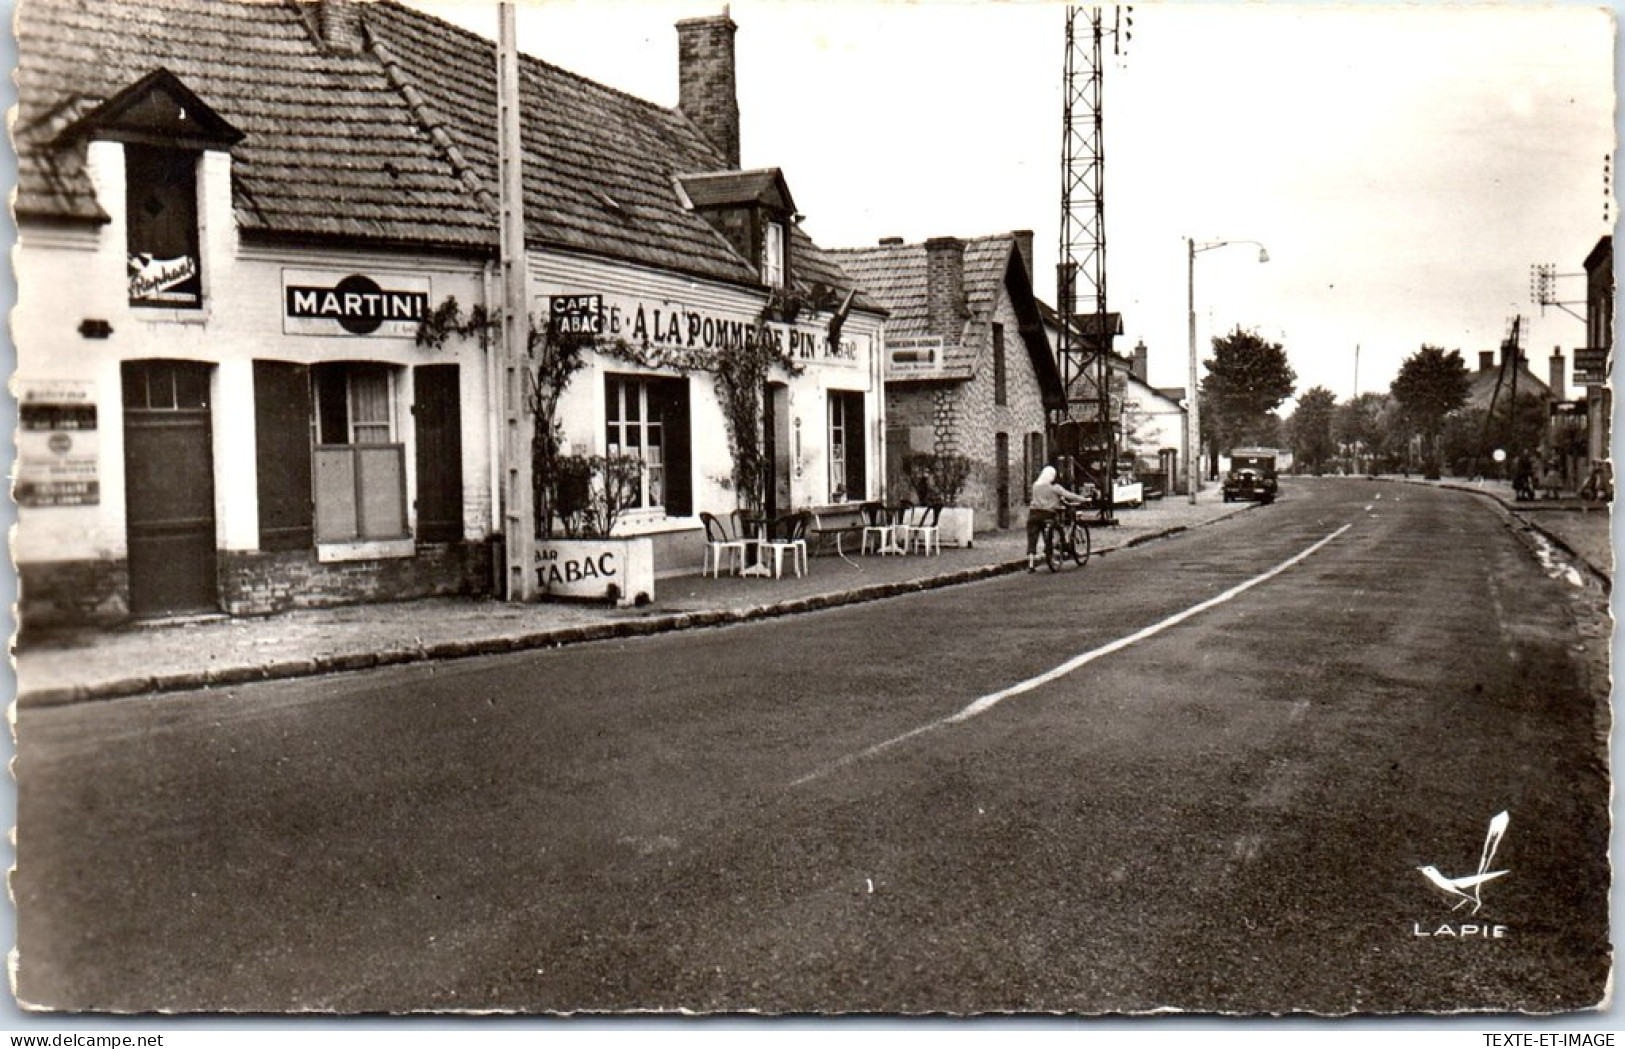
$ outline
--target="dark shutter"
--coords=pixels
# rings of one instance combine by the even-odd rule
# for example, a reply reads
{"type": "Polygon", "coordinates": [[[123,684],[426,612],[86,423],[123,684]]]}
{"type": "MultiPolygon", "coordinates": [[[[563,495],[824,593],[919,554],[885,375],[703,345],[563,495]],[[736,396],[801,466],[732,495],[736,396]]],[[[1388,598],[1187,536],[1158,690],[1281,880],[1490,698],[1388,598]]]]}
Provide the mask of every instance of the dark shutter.
{"type": "Polygon", "coordinates": [[[658,391],[658,410],[663,430],[665,474],[664,506],[668,517],[691,516],[693,512],[692,457],[688,383],[686,379],[652,381],[651,392],[658,391]]]}
{"type": "Polygon", "coordinates": [[[254,365],[257,477],[260,544],[261,550],[290,550],[311,548],[314,544],[312,492],[311,406],[309,373],[306,366],[282,362],[255,360],[254,365]]]}
{"type": "Polygon", "coordinates": [[[463,532],[459,372],[458,365],[427,365],[414,368],[417,486],[417,538],[425,542],[447,542],[461,539],[463,532]]]}
{"type": "Polygon", "coordinates": [[[867,428],[864,416],[864,396],[861,392],[836,394],[845,399],[845,467],[848,497],[854,499],[866,499],[868,488],[866,473],[867,454],[866,443],[867,428]]]}

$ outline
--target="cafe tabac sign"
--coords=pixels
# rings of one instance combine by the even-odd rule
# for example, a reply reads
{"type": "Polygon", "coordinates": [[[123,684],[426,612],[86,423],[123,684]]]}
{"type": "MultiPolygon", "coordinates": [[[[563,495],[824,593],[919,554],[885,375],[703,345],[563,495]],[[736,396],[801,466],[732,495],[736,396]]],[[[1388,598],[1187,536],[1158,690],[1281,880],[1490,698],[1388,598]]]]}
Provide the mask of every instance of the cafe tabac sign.
{"type": "Polygon", "coordinates": [[[723,313],[673,302],[615,298],[597,293],[548,295],[542,303],[553,332],[608,337],[643,347],[654,365],[684,368],[700,366],[717,352],[744,345],[757,346],[770,342],[777,352],[799,362],[851,366],[859,364],[859,340],[850,336],[831,341],[827,318],[787,323],[749,316],[723,313]]]}

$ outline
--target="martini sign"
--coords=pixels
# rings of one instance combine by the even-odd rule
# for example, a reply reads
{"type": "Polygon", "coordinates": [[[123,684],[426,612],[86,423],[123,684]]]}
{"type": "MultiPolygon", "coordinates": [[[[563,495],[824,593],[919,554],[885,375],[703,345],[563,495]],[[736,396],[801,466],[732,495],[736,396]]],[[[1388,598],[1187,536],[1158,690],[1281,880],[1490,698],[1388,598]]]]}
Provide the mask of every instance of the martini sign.
{"type": "Polygon", "coordinates": [[[286,334],[357,336],[414,337],[429,311],[431,286],[428,277],[396,274],[374,276],[360,273],[286,269],[282,271],[283,329],[286,334]]]}

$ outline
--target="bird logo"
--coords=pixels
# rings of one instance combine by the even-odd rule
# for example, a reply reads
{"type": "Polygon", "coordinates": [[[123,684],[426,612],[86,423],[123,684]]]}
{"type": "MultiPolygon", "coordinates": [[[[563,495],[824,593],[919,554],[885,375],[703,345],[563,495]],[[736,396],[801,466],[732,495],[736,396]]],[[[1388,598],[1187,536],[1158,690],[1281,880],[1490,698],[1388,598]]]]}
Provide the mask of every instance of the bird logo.
{"type": "Polygon", "coordinates": [[[1429,882],[1449,899],[1454,900],[1453,912],[1470,903],[1472,907],[1471,914],[1476,915],[1482,906],[1481,892],[1484,884],[1510,872],[1506,869],[1494,870],[1489,869],[1507,829],[1510,819],[1508,812],[1502,811],[1491,819],[1476,873],[1455,878],[1445,876],[1434,865],[1425,865],[1417,868],[1429,882]]]}

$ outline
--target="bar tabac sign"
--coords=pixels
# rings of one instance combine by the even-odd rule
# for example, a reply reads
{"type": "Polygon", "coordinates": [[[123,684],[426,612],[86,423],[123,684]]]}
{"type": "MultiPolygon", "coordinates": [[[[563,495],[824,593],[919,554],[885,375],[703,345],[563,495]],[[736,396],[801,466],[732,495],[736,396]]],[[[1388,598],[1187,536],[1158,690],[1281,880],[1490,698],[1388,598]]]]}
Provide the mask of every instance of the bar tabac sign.
{"type": "Polygon", "coordinates": [[[415,337],[422,320],[428,315],[431,290],[429,277],[404,274],[374,274],[316,270],[286,269],[282,270],[283,333],[347,337],[415,337]]]}

